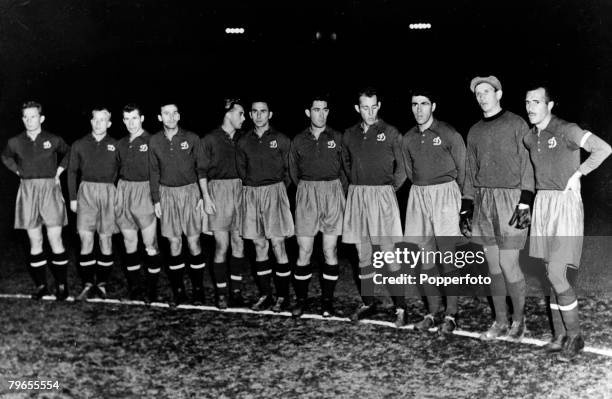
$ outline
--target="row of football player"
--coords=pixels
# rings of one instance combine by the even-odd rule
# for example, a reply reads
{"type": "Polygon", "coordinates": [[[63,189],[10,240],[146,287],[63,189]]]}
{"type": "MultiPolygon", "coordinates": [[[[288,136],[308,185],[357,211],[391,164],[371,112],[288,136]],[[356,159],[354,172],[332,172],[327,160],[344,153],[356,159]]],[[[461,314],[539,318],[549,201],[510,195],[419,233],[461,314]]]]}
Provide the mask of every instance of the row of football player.
{"type": "MultiPolygon", "coordinates": [[[[66,218],[57,178],[67,164],[71,209],[77,212],[77,228],[82,242],[78,264],[84,287],[78,298],[86,299],[94,287],[103,294],[113,258],[110,237],[118,228],[123,233],[127,255],[124,264],[130,281],[143,264],[147,270],[150,300],[156,299],[157,276],[162,264],[155,238],[156,216],[160,219],[162,235],[170,241],[167,269],[175,303],[186,301],[183,273],[188,269],[195,301],[201,301],[204,260],[199,242],[200,232],[211,230],[217,243],[213,263],[219,307],[225,307],[231,294],[240,299],[240,291],[230,292],[230,281],[238,282],[245,264],[242,239],[253,240],[256,251],[255,267],[260,296],[252,309],[289,309],[289,284],[293,280],[296,297],[293,315],[303,314],[311,275],[310,258],[315,234],[322,232],[325,263],[322,269],[323,314],[333,316],[333,291],[338,277],[337,238],[356,245],[359,257],[359,277],[363,303],[352,316],[357,320],[376,312],[377,301],[369,295],[373,287],[372,244],[390,252],[403,236],[430,249],[453,249],[454,243],[442,240],[425,242],[418,237],[446,237],[471,236],[486,248],[496,320],[482,335],[483,340],[504,336],[519,340],[524,334],[525,281],[517,260],[533,215],[532,236],[547,238],[530,241],[530,254],[545,261],[550,282],[554,337],[546,349],[570,357],[579,352],[584,344],[579,326],[576,296],[565,276],[566,268],[580,265],[581,239],[563,246],[561,236],[582,237],[583,216],[579,178],[596,168],[610,154],[610,146],[591,133],[552,115],[554,100],[548,87],[536,86],[526,93],[525,105],[532,129],[519,116],[501,108],[502,87],[497,77],[475,77],[469,85],[484,115],[469,131],[466,145],[453,127],[432,117],[437,105],[434,94],[421,90],[412,92],[411,105],[417,125],[404,135],[378,117],[381,104],[374,89],[366,89],[357,94],[355,108],[362,119],[342,135],[327,126],[328,100],[316,96],[305,111],[311,125],[291,141],[269,125],[272,113],[266,100],[248,103],[254,129],[243,134],[239,131],[245,119],[245,105],[235,99],[226,100],[222,126],[202,138],[177,126],[181,116],[175,103],[160,106],[161,131],[152,137],[142,130],[143,116],[138,107],[127,106],[122,113],[129,135],[116,142],[106,134],[111,114],[105,109],[93,110],[92,132],[72,145],[70,160],[56,169],[58,158],[68,151],[61,139],[41,130],[43,117],[40,106],[26,103],[22,113],[27,132],[12,139],[3,155],[4,163],[22,177],[16,209],[16,228],[27,228],[32,244],[30,268],[40,291],[47,290],[37,271],[47,262],[42,253],[42,224],[46,225],[53,253],[52,268],[60,284],[59,297],[65,296],[65,254],[59,234],[66,218]],[[403,232],[395,192],[408,177],[412,182],[403,232]],[[285,237],[298,236],[299,254],[295,267],[290,267],[284,245],[285,237]],[[290,211],[285,185],[290,175],[297,184],[295,223],[290,211]],[[99,234],[101,257],[95,260],[92,255],[94,232],[99,234]],[[143,260],[137,255],[138,229],[142,233],[146,254],[143,260]],[[186,235],[190,254],[186,263],[181,255],[182,235],[186,235]],[[584,148],[592,154],[581,164],[578,149],[584,148]],[[270,243],[276,260],[274,270],[267,258],[270,243]],[[506,295],[512,299],[513,313],[508,321],[506,295]],[[345,197],[341,181],[345,175],[350,184],[345,197]],[[275,276],[276,298],[272,296],[271,277],[275,276]],[[40,170],[33,166],[43,160],[49,161],[40,170]],[[79,173],[82,179],[77,193],[76,178],[79,173]],[[47,198],[43,208],[39,198],[47,198]]],[[[449,296],[444,309],[438,288],[426,285],[428,313],[416,327],[425,330],[440,322],[440,331],[448,333],[456,327],[457,299],[449,296]]],[[[391,290],[398,326],[406,323],[406,304],[401,291],[391,290]]],[[[437,264],[423,264],[423,271],[433,276],[439,273],[437,264]]],[[[387,264],[387,274],[399,274],[399,264],[387,264]]]]}

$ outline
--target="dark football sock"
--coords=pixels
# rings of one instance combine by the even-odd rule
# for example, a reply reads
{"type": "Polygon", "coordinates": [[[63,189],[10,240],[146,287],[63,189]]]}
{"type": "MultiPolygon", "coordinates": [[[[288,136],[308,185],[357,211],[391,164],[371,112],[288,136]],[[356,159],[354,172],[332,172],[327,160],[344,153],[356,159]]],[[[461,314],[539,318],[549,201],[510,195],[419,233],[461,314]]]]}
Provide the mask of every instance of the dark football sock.
{"type": "Polygon", "coordinates": [[[213,265],[213,270],[215,278],[217,293],[220,295],[227,295],[229,291],[228,282],[228,262],[218,262],[220,263],[215,262],[213,265]]]}
{"type": "Polygon", "coordinates": [[[47,285],[46,276],[47,261],[45,253],[41,252],[40,254],[33,255],[29,255],[28,269],[36,287],[47,285]]]}
{"type": "Polygon", "coordinates": [[[105,285],[108,281],[114,262],[114,257],[112,253],[107,255],[101,253],[98,257],[96,271],[96,284],[101,285],[105,285]]]}
{"type": "Polygon", "coordinates": [[[93,285],[95,280],[95,276],[96,262],[93,253],[88,254],[80,254],[78,258],[79,262],[78,270],[82,281],[84,286],[85,285],[89,284],[93,285]]]}
{"type": "Polygon", "coordinates": [[[289,298],[289,289],[291,278],[291,269],[289,263],[277,263],[276,266],[274,276],[274,282],[277,296],[282,297],[289,298]]]}
{"type": "Polygon", "coordinates": [[[256,261],[255,264],[256,269],[257,277],[256,277],[260,292],[261,295],[272,295],[271,282],[272,273],[272,269],[269,263],[269,259],[264,261],[256,261]]]}
{"type": "Polygon", "coordinates": [[[309,284],[311,280],[312,276],[312,266],[309,264],[305,265],[296,265],[293,276],[293,280],[294,288],[296,295],[297,299],[306,299],[308,296],[308,292],[309,284]]]}
{"type": "Polygon", "coordinates": [[[334,297],[334,293],[338,278],[339,278],[339,265],[330,265],[326,263],[323,268],[322,285],[322,295],[323,299],[330,300],[334,297]]]}

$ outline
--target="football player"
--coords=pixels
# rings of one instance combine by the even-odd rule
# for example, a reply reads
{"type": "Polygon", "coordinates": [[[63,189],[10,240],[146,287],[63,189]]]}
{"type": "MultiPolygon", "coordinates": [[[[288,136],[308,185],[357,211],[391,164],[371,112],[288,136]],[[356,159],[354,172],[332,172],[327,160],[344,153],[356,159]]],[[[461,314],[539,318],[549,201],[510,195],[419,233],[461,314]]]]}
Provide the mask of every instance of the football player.
{"type": "Polygon", "coordinates": [[[289,290],[291,271],[285,245],[285,238],[294,235],[294,225],[286,190],[290,182],[288,170],[288,161],[290,141],[287,137],[270,126],[270,120],[273,115],[268,102],[256,100],[251,103],[249,115],[255,127],[244,135],[238,142],[236,157],[238,173],[243,183],[243,188],[240,231],[244,239],[251,239],[255,245],[257,281],[261,292],[260,297],[252,307],[253,310],[264,310],[270,308],[277,313],[290,307],[289,290]],[[269,241],[276,259],[276,267],[274,278],[277,296],[276,301],[273,300],[270,283],[272,271],[268,257],[269,241]]]}
{"type": "MultiPolygon", "coordinates": [[[[461,205],[461,190],[465,175],[465,145],[461,136],[451,125],[433,118],[437,105],[432,93],[425,90],[416,90],[411,94],[411,107],[417,125],[404,135],[402,148],[408,177],[412,182],[407,207],[404,234],[408,242],[416,244],[425,251],[454,251],[460,237],[464,239],[459,228],[459,212],[461,205]]],[[[437,323],[438,313],[441,309],[441,299],[438,287],[431,284],[426,284],[422,287],[427,298],[428,313],[423,320],[415,325],[418,330],[427,331],[437,323]]],[[[450,333],[456,328],[457,296],[448,295],[443,319],[439,332],[450,333]]],[[[433,277],[439,273],[435,261],[422,263],[422,272],[433,277]]],[[[442,264],[444,273],[453,272],[453,264],[442,264]]]]}
{"type": "Polygon", "coordinates": [[[481,334],[481,339],[488,340],[506,336],[512,340],[521,340],[525,331],[524,311],[526,290],[525,278],[519,264],[519,252],[525,245],[530,219],[530,207],[533,198],[534,186],[533,169],[522,138],[528,133],[528,126],[521,117],[501,107],[502,89],[500,81],[494,76],[472,78],[470,88],[483,113],[483,118],[470,128],[467,139],[467,161],[460,221],[465,236],[472,236],[475,242],[483,245],[491,279],[490,287],[496,319],[489,329],[481,334]],[[513,311],[512,324],[508,324],[506,295],[511,297],[513,311]]]}
{"type": "Polygon", "coordinates": [[[43,226],[45,226],[47,238],[52,251],[50,269],[54,277],[56,299],[63,300],[68,296],[66,273],[68,259],[61,237],[62,227],[67,225],[67,216],[59,178],[66,167],[68,162],[69,147],[62,138],[41,129],[45,118],[41,104],[29,100],[22,105],[21,112],[25,131],[9,140],[1,156],[3,164],[21,179],[15,207],[15,229],[25,229],[29,238],[30,252],[28,259],[28,269],[36,287],[32,295],[33,299],[39,299],[48,294],[46,273],[47,257],[43,249],[43,226]]]}
{"type": "Polygon", "coordinates": [[[158,301],[157,288],[158,278],[162,263],[157,243],[157,221],[151,196],[149,180],[149,143],[151,135],[143,129],[144,116],[139,106],[135,104],[128,104],[123,109],[123,121],[129,134],[118,141],[118,151],[120,163],[119,176],[117,187],[117,205],[116,209],[117,223],[123,236],[126,253],[124,264],[131,299],[140,299],[142,295],[140,282],[142,258],[138,250],[138,232],[140,231],[146,254],[144,261],[147,269],[147,294],[145,299],[149,302],[158,301]]]}
{"type": "Polygon", "coordinates": [[[580,189],[580,178],[596,169],[612,152],[611,146],[592,133],[553,115],[552,110],[555,103],[550,91],[546,86],[535,86],[526,92],[525,104],[529,120],[533,125],[530,133],[524,139],[534,166],[536,195],[533,208],[533,220],[531,228],[530,256],[544,259],[547,275],[552,287],[550,295],[550,304],[554,337],[544,348],[549,352],[562,352],[559,358],[563,360],[569,360],[578,354],[584,347],[584,340],[580,331],[577,296],[566,276],[567,268],[579,268],[582,249],[584,215],[580,189]],[[584,162],[580,163],[580,151],[581,147],[591,154],[584,162]]]}
{"type": "Polygon", "coordinates": [[[241,292],[243,276],[248,268],[248,263],[244,255],[244,244],[239,230],[240,210],[242,195],[242,184],[236,168],[236,145],[241,136],[240,130],[245,119],[243,106],[238,98],[227,98],[223,108],[223,120],[222,125],[206,135],[202,139],[203,162],[202,169],[205,173],[204,183],[202,187],[205,211],[208,216],[208,230],[212,231],[216,242],[213,269],[215,277],[217,292],[217,306],[222,309],[228,307],[228,293],[231,306],[242,306],[244,302],[241,292]],[[231,242],[231,255],[228,263],[227,254],[231,242]],[[228,270],[230,282],[228,286],[228,270]]]}
{"type": "MultiPolygon", "coordinates": [[[[396,243],[403,241],[399,209],[395,191],[399,189],[405,180],[406,175],[401,148],[402,137],[396,128],[388,124],[377,116],[382,104],[375,89],[367,88],[358,93],[358,102],[354,107],[361,118],[360,122],[346,130],[342,139],[342,147],[343,161],[350,185],[348,189],[346,208],[343,223],[343,231],[342,242],[356,245],[359,261],[359,290],[363,303],[350,318],[355,321],[376,313],[377,301],[374,295],[373,245],[378,245],[383,252],[393,252],[396,243]]],[[[396,311],[396,324],[404,325],[406,307],[403,286],[387,286],[391,294],[396,311]]],[[[396,261],[387,264],[389,274],[396,277],[401,273],[401,267],[396,261]]]]}
{"type": "Polygon", "coordinates": [[[312,276],[311,259],[315,237],[320,231],[322,235],[325,263],[322,269],[322,313],[324,317],[334,316],[333,299],[335,286],[339,276],[339,269],[337,253],[337,241],[342,232],[342,226],[345,203],[343,185],[346,181],[342,165],[342,137],[340,133],[326,125],[329,112],[329,102],[327,96],[319,95],[313,97],[306,107],[305,112],[310,121],[310,126],[292,140],[290,155],[290,174],[297,187],[295,217],[295,228],[299,249],[299,254],[293,278],[297,301],[291,313],[295,318],[302,315],[306,304],[309,283],[312,276]]]}
{"type": "Polygon", "coordinates": [[[81,243],[79,259],[79,270],[84,287],[76,299],[85,301],[92,293],[92,288],[96,286],[98,297],[107,298],[106,286],[114,261],[112,249],[112,235],[118,232],[115,214],[116,191],[115,182],[119,167],[119,159],[116,140],[108,135],[107,131],[111,124],[111,114],[106,107],[93,108],[91,122],[92,132],[73,143],[70,154],[68,173],[68,184],[71,210],[77,213],[77,229],[81,243]],[[96,261],[93,252],[94,236],[97,231],[100,253],[96,261]],[[78,173],[82,179],[77,187],[77,177],[78,173]]]}
{"type": "Polygon", "coordinates": [[[192,287],[192,302],[197,305],[204,303],[205,297],[203,282],[204,269],[206,265],[200,242],[200,235],[205,221],[199,184],[204,183],[200,179],[205,175],[201,167],[201,147],[200,138],[194,133],[179,127],[180,115],[178,107],[175,103],[169,102],[161,105],[158,119],[163,125],[163,129],[150,138],[149,145],[150,188],[156,216],[160,218],[161,234],[170,241],[170,254],[167,271],[173,293],[172,306],[187,302],[184,281],[185,262],[182,253],[182,235],[186,236],[190,255],[188,269],[192,287]]]}

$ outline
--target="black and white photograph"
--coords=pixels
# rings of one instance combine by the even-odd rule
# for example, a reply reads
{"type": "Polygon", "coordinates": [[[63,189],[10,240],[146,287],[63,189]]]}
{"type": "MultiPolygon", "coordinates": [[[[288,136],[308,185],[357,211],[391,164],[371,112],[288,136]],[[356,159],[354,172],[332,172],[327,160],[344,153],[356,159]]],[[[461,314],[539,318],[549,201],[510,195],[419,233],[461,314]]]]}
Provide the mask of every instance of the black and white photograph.
{"type": "Polygon", "coordinates": [[[383,0],[207,1],[177,0],[0,0],[0,347],[0,398],[612,398],[612,71],[612,1],[606,0],[428,1],[383,0]]]}

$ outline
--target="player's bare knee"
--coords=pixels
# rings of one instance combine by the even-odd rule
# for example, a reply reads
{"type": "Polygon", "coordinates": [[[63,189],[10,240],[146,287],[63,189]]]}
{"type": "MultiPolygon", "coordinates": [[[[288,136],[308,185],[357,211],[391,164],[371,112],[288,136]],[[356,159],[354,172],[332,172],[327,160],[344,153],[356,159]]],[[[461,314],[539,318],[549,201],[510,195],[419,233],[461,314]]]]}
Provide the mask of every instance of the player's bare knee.
{"type": "Polygon", "coordinates": [[[105,255],[109,255],[112,254],[112,236],[110,235],[106,235],[100,234],[99,237],[99,242],[100,252],[105,255]]]}
{"type": "Polygon", "coordinates": [[[303,266],[308,265],[311,261],[311,259],[312,251],[308,252],[303,252],[300,248],[297,261],[297,265],[299,266],[303,266]]]}
{"type": "Polygon", "coordinates": [[[233,256],[240,257],[242,257],[244,252],[244,242],[242,238],[236,233],[232,232],[231,237],[231,242],[232,252],[233,256]]]}
{"type": "Polygon", "coordinates": [[[222,241],[216,240],[215,243],[215,253],[218,254],[226,254],[228,250],[229,246],[229,243],[226,241],[222,241]]]}
{"type": "Polygon", "coordinates": [[[37,254],[42,252],[43,248],[43,240],[42,236],[40,237],[29,237],[30,247],[30,252],[34,254],[37,254]]]}
{"type": "Polygon", "coordinates": [[[200,236],[198,235],[196,236],[191,236],[187,237],[187,240],[190,254],[193,255],[198,255],[201,253],[200,236]]]}
{"type": "Polygon", "coordinates": [[[182,250],[182,241],[180,237],[170,237],[172,238],[168,238],[168,239],[170,246],[170,251],[172,256],[177,256],[181,254],[182,250]]]}
{"type": "Polygon", "coordinates": [[[256,250],[263,251],[267,251],[269,247],[269,244],[267,240],[265,239],[254,239],[253,242],[254,245],[256,250]]]}
{"type": "Polygon", "coordinates": [[[47,236],[52,252],[56,254],[63,253],[65,250],[63,243],[61,234],[62,234],[62,226],[57,226],[55,227],[47,227],[47,236]]]}
{"type": "Polygon", "coordinates": [[[227,257],[228,247],[227,243],[224,243],[216,242],[215,247],[214,263],[224,263],[227,257]]]}
{"type": "Polygon", "coordinates": [[[372,249],[371,245],[367,244],[369,245],[357,245],[357,250],[360,267],[362,265],[368,265],[372,264],[372,249]]]}
{"type": "Polygon", "coordinates": [[[88,231],[80,231],[79,234],[81,245],[81,254],[88,254],[92,252],[93,251],[94,237],[93,233],[88,231]]]}
{"type": "Polygon", "coordinates": [[[331,245],[325,245],[325,242],[323,248],[323,253],[325,260],[327,264],[337,264],[337,247],[335,244],[331,245]]]}
{"type": "Polygon", "coordinates": [[[559,294],[568,290],[571,286],[567,278],[567,265],[563,263],[550,262],[546,266],[547,277],[555,292],[559,294]]]}
{"type": "Polygon", "coordinates": [[[158,250],[157,235],[156,226],[155,222],[149,226],[141,230],[142,240],[146,248],[154,248],[157,252],[158,250]]]}
{"type": "Polygon", "coordinates": [[[524,276],[519,264],[518,259],[518,249],[515,254],[508,251],[504,251],[500,253],[500,262],[499,264],[502,271],[507,282],[512,283],[520,281],[524,279],[524,276]]]}
{"type": "Polygon", "coordinates": [[[29,239],[30,247],[30,252],[33,254],[37,254],[42,252],[43,248],[43,242],[42,227],[37,227],[39,228],[31,229],[27,230],[27,234],[29,239]]]}
{"type": "Polygon", "coordinates": [[[131,232],[122,231],[123,239],[124,243],[127,253],[132,253],[136,251],[137,250],[138,242],[138,236],[136,231],[129,231],[131,232]]]}

